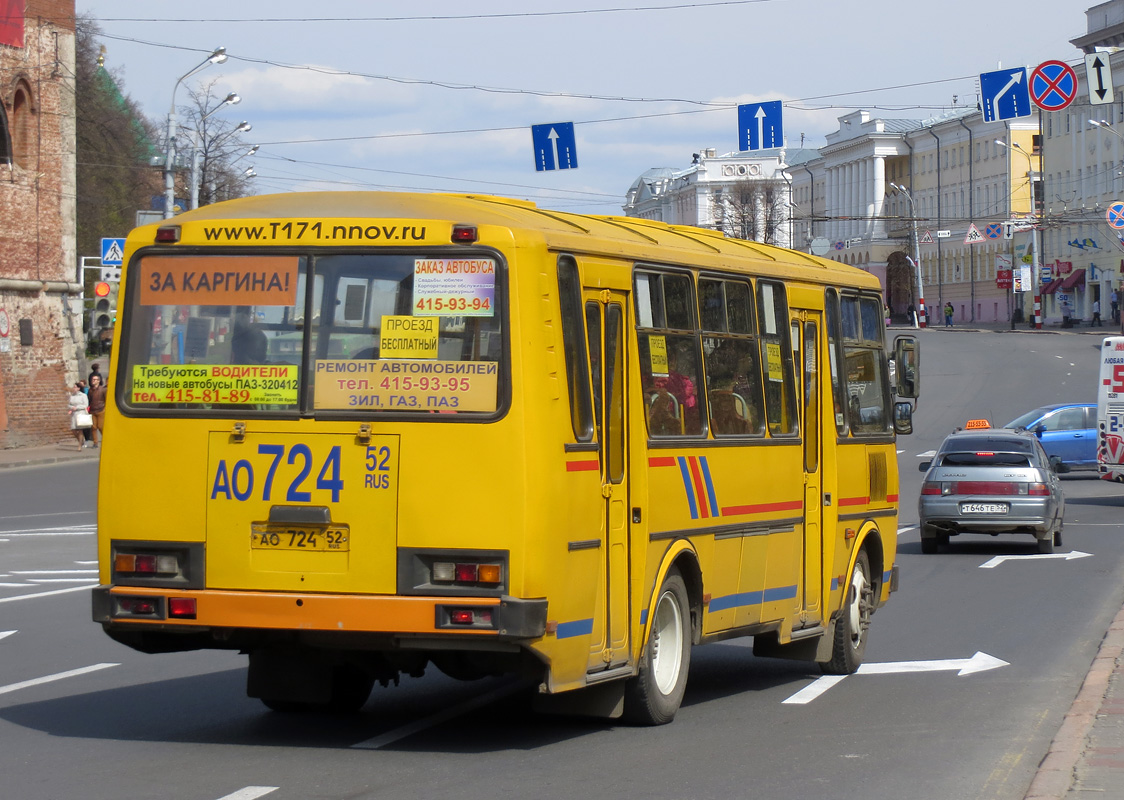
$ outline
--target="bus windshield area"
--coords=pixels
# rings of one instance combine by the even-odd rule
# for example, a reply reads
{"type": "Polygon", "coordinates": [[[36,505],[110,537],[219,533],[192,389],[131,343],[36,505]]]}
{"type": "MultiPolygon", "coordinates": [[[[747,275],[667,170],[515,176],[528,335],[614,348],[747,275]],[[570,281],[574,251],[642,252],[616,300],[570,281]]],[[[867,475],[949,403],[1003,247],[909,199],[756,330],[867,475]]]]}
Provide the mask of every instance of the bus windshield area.
{"type": "Polygon", "coordinates": [[[275,414],[362,412],[494,412],[498,409],[503,342],[496,260],[488,256],[451,258],[440,254],[241,255],[225,254],[143,255],[132,264],[128,307],[123,309],[122,362],[118,374],[118,403],[134,415],[224,412],[275,414]]]}

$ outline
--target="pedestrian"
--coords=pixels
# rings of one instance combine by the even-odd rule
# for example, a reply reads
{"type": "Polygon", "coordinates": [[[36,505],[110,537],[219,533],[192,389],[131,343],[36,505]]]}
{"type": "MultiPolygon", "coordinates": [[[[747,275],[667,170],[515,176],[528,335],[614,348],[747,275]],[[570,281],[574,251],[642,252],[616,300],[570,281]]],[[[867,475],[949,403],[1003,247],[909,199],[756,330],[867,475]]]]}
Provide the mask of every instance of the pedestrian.
{"type": "Polygon", "coordinates": [[[1068,297],[1063,297],[1060,303],[1060,309],[1062,316],[1062,328],[1068,328],[1072,327],[1072,323],[1071,319],[1072,313],[1071,307],[1069,303],[1068,297]]]}
{"type": "Polygon", "coordinates": [[[1113,322],[1116,323],[1120,321],[1119,296],[1117,291],[1114,287],[1110,295],[1110,309],[1113,322]]]}
{"type": "Polygon", "coordinates": [[[92,446],[96,448],[103,439],[103,426],[105,413],[107,389],[102,381],[102,376],[96,372],[91,375],[89,391],[89,409],[92,419],[91,431],[93,439],[92,446]]]}
{"type": "Polygon", "coordinates": [[[97,376],[102,379],[104,385],[104,378],[102,378],[100,371],[100,364],[96,362],[92,364],[87,380],[88,385],[92,387],[94,377],[97,376]]]}
{"type": "Polygon", "coordinates": [[[84,430],[92,425],[89,412],[89,401],[87,395],[82,392],[79,381],[72,387],[68,402],[68,413],[70,421],[70,427],[74,434],[80,450],[85,447],[85,441],[84,430]]]}
{"type": "Polygon", "coordinates": [[[944,307],[945,323],[945,327],[952,327],[953,322],[954,308],[950,301],[947,301],[944,307]]]}
{"type": "Polygon", "coordinates": [[[911,325],[914,327],[918,327],[918,322],[916,314],[916,310],[915,306],[912,302],[908,304],[907,311],[907,316],[911,325]]]}
{"type": "Polygon", "coordinates": [[[1092,306],[1092,320],[1089,327],[1096,326],[1102,326],[1100,307],[1099,299],[1094,299],[1092,306]]]}
{"type": "MultiPolygon", "coordinates": [[[[93,441],[92,428],[90,427],[86,427],[82,430],[86,447],[91,446],[93,441]]],[[[77,384],[81,392],[89,399],[89,386],[87,382],[83,380],[79,380],[77,384]]]]}

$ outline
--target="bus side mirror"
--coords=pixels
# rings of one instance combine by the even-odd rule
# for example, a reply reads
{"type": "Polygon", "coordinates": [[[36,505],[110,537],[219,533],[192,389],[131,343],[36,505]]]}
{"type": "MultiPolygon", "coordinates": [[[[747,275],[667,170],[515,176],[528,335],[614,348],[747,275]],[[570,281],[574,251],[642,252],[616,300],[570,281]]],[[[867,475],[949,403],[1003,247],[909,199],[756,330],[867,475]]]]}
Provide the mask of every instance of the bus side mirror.
{"type": "Polygon", "coordinates": [[[920,350],[919,343],[914,336],[897,336],[894,343],[894,358],[896,367],[895,386],[895,393],[900,397],[914,399],[919,398],[920,384],[920,374],[919,370],[920,350]]]}
{"type": "Polygon", "coordinates": [[[894,406],[894,414],[893,421],[895,433],[899,435],[904,435],[911,434],[913,430],[912,421],[912,404],[908,402],[896,402],[894,406]]]}

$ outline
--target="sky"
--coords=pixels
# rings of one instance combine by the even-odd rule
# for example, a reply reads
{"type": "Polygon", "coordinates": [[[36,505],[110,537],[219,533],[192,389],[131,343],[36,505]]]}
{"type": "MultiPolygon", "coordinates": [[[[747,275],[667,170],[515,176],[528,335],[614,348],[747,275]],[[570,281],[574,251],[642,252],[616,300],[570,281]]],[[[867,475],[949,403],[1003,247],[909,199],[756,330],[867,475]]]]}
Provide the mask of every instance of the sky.
{"type": "Polygon", "coordinates": [[[1086,33],[1085,3],[981,0],[697,0],[413,0],[407,3],[376,1],[206,0],[178,3],[143,0],[77,0],[77,12],[99,21],[108,69],[149,118],[164,126],[177,81],[222,45],[229,58],[188,78],[174,94],[177,107],[188,103],[186,87],[211,84],[218,98],[234,90],[243,100],[216,113],[234,124],[246,120],[254,127],[242,139],[260,150],[243,162],[254,166],[254,193],[355,190],[432,191],[499,195],[535,201],[540,207],[582,213],[619,214],[628,189],[644,171],[654,167],[685,168],[704,147],[722,154],[739,150],[737,105],[782,100],[787,148],[822,147],[841,116],[860,108],[886,118],[924,119],[977,102],[979,73],[1059,59],[1076,66],[1082,56],[1068,41],[1086,33]],[[574,122],[578,168],[537,172],[531,125],[574,122]]]}

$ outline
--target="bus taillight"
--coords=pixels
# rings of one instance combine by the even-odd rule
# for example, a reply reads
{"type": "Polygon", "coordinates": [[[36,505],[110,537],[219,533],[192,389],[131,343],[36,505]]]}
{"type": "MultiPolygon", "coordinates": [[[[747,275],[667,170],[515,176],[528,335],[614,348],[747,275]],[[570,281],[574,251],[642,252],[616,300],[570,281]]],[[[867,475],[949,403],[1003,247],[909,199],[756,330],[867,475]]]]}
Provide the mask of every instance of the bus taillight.
{"type": "Polygon", "coordinates": [[[170,597],[168,600],[168,618],[195,619],[197,615],[197,608],[196,599],[192,597],[170,597]]]}

